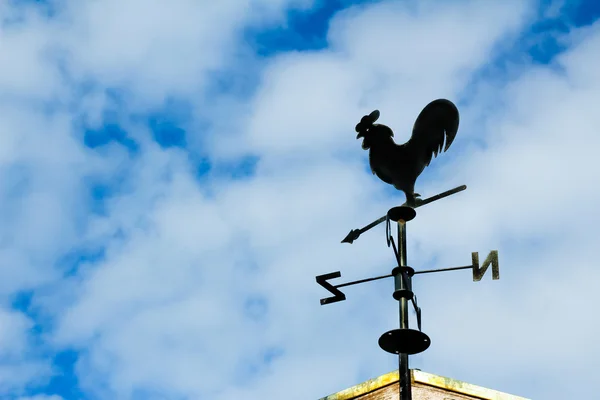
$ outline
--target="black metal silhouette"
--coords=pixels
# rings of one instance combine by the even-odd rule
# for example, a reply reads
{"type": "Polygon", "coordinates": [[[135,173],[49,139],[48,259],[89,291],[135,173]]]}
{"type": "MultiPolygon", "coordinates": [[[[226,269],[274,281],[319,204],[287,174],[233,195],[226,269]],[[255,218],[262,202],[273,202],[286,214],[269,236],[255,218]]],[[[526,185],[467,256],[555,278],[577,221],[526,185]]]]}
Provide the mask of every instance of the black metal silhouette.
{"type": "Polygon", "coordinates": [[[438,99],[428,104],[420,113],[414,125],[412,135],[409,141],[402,145],[398,145],[392,140],[393,132],[388,126],[373,123],[381,116],[378,109],[363,117],[356,127],[357,139],[363,138],[362,148],[369,151],[369,160],[372,172],[385,182],[404,192],[407,200],[403,205],[390,209],[386,215],[360,229],[354,229],[343,239],[341,243],[353,243],[363,233],[386,221],[386,241],[388,246],[393,248],[396,264],[390,274],[334,285],[327,280],[342,277],[339,271],[315,277],[317,282],[334,296],[321,299],[321,306],[346,300],[346,296],[340,288],[362,283],[393,277],[395,285],[393,296],[399,303],[400,326],[381,335],[379,342],[380,347],[387,352],[398,355],[399,361],[400,400],[412,400],[411,379],[408,356],[426,351],[432,341],[421,329],[421,309],[417,303],[417,298],[412,289],[413,275],[467,269],[472,269],[473,281],[480,281],[491,264],[493,280],[499,279],[498,251],[491,251],[480,267],[478,253],[472,252],[472,265],[437,269],[416,271],[407,264],[406,224],[416,217],[416,208],[465,190],[465,184],[423,200],[419,199],[420,195],[414,192],[415,183],[418,177],[429,164],[434,156],[450,147],[457,133],[459,122],[459,114],[455,105],[448,100],[438,99]],[[409,328],[408,303],[412,303],[416,316],[418,329],[409,328]],[[392,237],[390,220],[398,224],[397,242],[392,237]]]}
{"type": "Polygon", "coordinates": [[[388,126],[374,123],[381,116],[377,109],[370,114],[364,116],[356,126],[357,139],[363,138],[362,148],[369,151],[369,160],[372,172],[385,182],[404,192],[406,196],[406,205],[414,207],[420,203],[419,194],[414,191],[415,183],[418,177],[431,162],[432,157],[448,149],[452,143],[457,133],[459,124],[459,113],[457,108],[451,101],[444,99],[437,99],[428,104],[420,113],[414,124],[411,138],[405,144],[397,145],[393,139],[394,133],[388,126]]]}
{"type": "MultiPolygon", "coordinates": [[[[361,234],[371,229],[386,220],[387,216],[386,215],[359,229],[355,229],[351,230],[345,238],[340,243],[348,243],[352,244],[356,240],[358,239],[361,234]]],[[[417,204],[412,208],[416,208],[425,205],[429,203],[462,191],[466,189],[466,185],[463,185],[436,195],[423,200],[419,200],[418,204],[417,204]]],[[[407,205],[406,203],[402,205],[407,205]]]]}
{"type": "MultiPolygon", "coordinates": [[[[412,400],[411,375],[409,364],[409,356],[420,353],[428,349],[431,344],[431,339],[422,330],[422,311],[417,302],[417,297],[412,288],[412,280],[415,275],[467,269],[471,269],[474,282],[480,281],[490,266],[492,267],[492,279],[499,279],[498,251],[492,250],[480,267],[478,252],[472,252],[472,265],[464,266],[416,271],[407,264],[407,242],[406,227],[407,223],[415,218],[416,212],[414,208],[404,205],[389,210],[383,219],[386,223],[386,243],[393,249],[396,263],[390,274],[333,285],[329,280],[341,277],[340,271],[317,276],[316,282],[334,296],[320,299],[321,306],[346,300],[346,296],[340,288],[372,281],[393,277],[395,290],[392,297],[399,302],[399,328],[390,330],[381,335],[379,339],[379,346],[387,352],[398,356],[399,386],[400,400],[412,400]],[[409,303],[412,303],[416,315],[417,329],[410,329],[409,324],[409,303]],[[391,230],[391,221],[397,223],[397,240],[394,239],[391,230]]],[[[429,198],[427,202],[432,202],[463,190],[466,186],[462,186],[429,198]]],[[[375,226],[379,221],[375,221],[367,227],[375,226]]],[[[363,228],[363,232],[368,229],[363,228]]]]}

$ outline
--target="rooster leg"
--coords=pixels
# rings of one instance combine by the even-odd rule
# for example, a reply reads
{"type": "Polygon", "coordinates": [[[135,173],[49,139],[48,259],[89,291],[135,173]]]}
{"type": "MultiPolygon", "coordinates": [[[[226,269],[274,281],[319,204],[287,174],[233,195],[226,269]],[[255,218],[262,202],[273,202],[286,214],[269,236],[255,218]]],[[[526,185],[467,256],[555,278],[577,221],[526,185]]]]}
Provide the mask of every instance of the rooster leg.
{"type": "Polygon", "coordinates": [[[414,198],[415,206],[416,206],[420,205],[423,201],[420,197],[421,195],[417,193],[414,193],[414,198]]]}
{"type": "Polygon", "coordinates": [[[413,193],[406,193],[406,205],[407,205],[414,208],[415,207],[419,205],[422,201],[419,197],[420,197],[420,194],[412,192],[413,193]]]}

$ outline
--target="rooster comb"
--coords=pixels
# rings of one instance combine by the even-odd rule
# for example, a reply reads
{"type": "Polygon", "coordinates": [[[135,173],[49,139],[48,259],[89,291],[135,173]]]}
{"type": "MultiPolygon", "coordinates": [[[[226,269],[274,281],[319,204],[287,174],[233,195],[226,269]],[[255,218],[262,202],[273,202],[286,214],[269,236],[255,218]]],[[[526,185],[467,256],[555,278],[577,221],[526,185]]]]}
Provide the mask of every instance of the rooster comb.
{"type": "Polygon", "coordinates": [[[367,131],[370,127],[372,127],[375,121],[379,118],[380,114],[379,110],[375,110],[369,114],[362,117],[360,122],[357,124],[355,128],[356,132],[363,132],[367,131]]]}

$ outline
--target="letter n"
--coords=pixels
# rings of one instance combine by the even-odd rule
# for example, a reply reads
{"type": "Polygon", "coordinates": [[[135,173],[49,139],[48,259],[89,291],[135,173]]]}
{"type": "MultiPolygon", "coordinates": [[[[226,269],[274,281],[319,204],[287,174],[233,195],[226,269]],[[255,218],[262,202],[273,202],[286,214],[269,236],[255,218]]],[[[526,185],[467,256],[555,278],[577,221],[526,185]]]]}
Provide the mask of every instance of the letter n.
{"type": "Polygon", "coordinates": [[[486,272],[490,264],[492,265],[492,280],[499,280],[499,272],[498,251],[492,250],[488,255],[480,268],[479,263],[479,259],[478,252],[472,252],[472,257],[473,279],[474,282],[480,281],[486,272]]]}

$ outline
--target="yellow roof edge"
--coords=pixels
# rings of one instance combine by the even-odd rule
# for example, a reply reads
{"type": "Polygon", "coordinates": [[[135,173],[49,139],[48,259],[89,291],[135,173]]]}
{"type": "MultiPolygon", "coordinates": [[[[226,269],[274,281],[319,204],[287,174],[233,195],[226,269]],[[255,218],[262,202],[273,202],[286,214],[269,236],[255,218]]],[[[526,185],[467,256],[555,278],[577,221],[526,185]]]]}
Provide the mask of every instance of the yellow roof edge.
{"type": "Polygon", "coordinates": [[[530,400],[523,397],[513,395],[482,387],[454,379],[432,374],[418,370],[411,370],[412,376],[412,381],[427,385],[436,387],[457,393],[477,397],[486,400],[530,400]]]}
{"type": "MultiPolygon", "coordinates": [[[[411,370],[411,379],[413,383],[419,383],[466,395],[474,396],[486,400],[530,400],[525,398],[478,386],[457,380],[428,373],[418,370],[411,370]]],[[[350,400],[390,385],[399,381],[398,371],[396,370],[378,377],[325,397],[318,400],[350,400]]]]}
{"type": "Polygon", "coordinates": [[[350,400],[362,395],[369,393],[399,381],[399,375],[397,370],[364,382],[347,389],[341,391],[319,399],[320,400],[350,400]]]}

